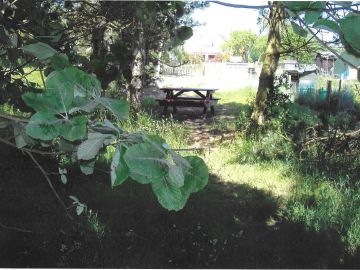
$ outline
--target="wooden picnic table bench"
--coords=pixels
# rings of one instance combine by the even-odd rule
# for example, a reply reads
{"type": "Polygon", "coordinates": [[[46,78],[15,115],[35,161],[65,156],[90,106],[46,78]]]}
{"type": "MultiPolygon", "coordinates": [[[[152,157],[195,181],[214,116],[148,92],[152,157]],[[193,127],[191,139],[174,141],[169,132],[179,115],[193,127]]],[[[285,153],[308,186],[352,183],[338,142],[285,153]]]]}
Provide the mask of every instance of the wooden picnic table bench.
{"type": "Polygon", "coordinates": [[[186,107],[203,107],[203,114],[206,116],[208,109],[210,109],[212,115],[215,115],[215,111],[214,107],[217,103],[219,99],[217,98],[213,98],[213,93],[219,89],[191,88],[180,88],[169,87],[165,88],[160,88],[166,95],[165,99],[157,99],[160,106],[164,106],[163,114],[167,115],[168,106],[173,106],[173,114],[177,113],[177,106],[186,107]],[[191,92],[196,94],[196,96],[184,96],[183,94],[187,93],[191,93],[191,92]]]}

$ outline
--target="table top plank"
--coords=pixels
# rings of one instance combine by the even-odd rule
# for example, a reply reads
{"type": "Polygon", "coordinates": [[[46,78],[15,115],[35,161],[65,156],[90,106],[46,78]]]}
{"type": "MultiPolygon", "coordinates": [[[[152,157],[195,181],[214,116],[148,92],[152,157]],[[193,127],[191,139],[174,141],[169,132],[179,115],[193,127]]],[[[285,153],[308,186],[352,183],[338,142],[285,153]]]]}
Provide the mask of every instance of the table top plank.
{"type": "Polygon", "coordinates": [[[165,91],[181,91],[185,92],[200,91],[206,91],[204,92],[211,91],[216,91],[220,89],[216,88],[192,88],[186,87],[188,88],[180,87],[162,87],[164,88],[160,88],[160,90],[165,91]]]}

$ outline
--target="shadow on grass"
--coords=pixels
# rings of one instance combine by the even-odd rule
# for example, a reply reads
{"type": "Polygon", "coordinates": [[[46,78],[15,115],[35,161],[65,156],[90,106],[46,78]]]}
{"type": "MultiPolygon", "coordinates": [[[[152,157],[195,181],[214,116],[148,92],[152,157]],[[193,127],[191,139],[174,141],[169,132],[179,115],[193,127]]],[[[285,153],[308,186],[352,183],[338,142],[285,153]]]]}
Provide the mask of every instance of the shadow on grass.
{"type": "MultiPolygon", "coordinates": [[[[222,182],[215,174],[210,176],[209,184],[205,190],[191,196],[185,208],[178,212],[168,212],[160,207],[149,187],[128,181],[121,186],[113,190],[109,187],[109,176],[101,173],[96,173],[90,177],[83,177],[77,168],[69,171],[69,183],[64,187],[55,176],[54,183],[64,199],[70,194],[87,203],[89,208],[98,213],[98,217],[92,219],[91,224],[82,216],[81,221],[93,228],[92,233],[84,230],[76,231],[70,225],[41,175],[28,158],[16,150],[1,146],[3,153],[0,167],[2,174],[0,184],[0,222],[5,225],[34,231],[26,233],[0,227],[0,267],[67,267],[127,268],[268,268],[272,267],[297,268],[355,267],[351,258],[342,265],[343,249],[338,238],[329,231],[318,233],[307,231],[299,224],[279,223],[273,222],[279,206],[277,199],[270,194],[246,185],[236,185],[222,182]],[[105,235],[98,238],[93,234],[104,225],[105,235]]],[[[56,171],[56,166],[48,161],[46,169],[56,171]]],[[[72,202],[65,199],[69,206],[72,202]]]]}

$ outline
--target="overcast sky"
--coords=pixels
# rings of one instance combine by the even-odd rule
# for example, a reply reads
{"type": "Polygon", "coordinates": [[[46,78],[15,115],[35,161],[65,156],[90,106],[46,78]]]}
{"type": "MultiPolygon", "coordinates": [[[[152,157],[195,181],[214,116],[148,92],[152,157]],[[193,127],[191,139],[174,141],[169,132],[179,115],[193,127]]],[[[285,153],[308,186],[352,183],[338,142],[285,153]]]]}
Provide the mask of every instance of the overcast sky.
{"type": "MultiPolygon", "coordinates": [[[[238,8],[233,8],[220,5],[211,2],[209,7],[203,10],[196,10],[192,16],[195,20],[206,25],[194,28],[194,34],[192,38],[185,42],[185,48],[188,50],[194,50],[202,46],[213,42],[218,43],[219,36],[229,37],[230,33],[237,30],[251,30],[258,34],[260,30],[257,23],[258,10],[238,8]]],[[[224,0],[224,2],[232,3],[256,5],[266,5],[267,1],[252,0],[254,1],[228,1],[224,0]]]]}

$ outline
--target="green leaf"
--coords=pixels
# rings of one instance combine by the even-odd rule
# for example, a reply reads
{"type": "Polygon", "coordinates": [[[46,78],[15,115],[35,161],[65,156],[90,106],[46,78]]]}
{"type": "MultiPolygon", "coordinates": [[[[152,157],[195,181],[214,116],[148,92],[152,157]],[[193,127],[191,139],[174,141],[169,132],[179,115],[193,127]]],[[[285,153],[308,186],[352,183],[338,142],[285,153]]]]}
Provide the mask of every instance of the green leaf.
{"type": "MultiPolygon", "coordinates": [[[[340,59],[335,60],[334,73],[340,75],[345,72],[347,72],[349,68],[347,64],[340,59]]],[[[343,58],[349,62],[356,66],[360,66],[360,58],[357,57],[349,53],[345,52],[344,52],[342,53],[341,54],[342,58],[343,58]]]]}
{"type": "Polygon", "coordinates": [[[184,178],[183,167],[178,165],[169,165],[169,174],[168,179],[171,184],[179,188],[180,186],[181,188],[184,184],[184,178]]]}
{"type": "Polygon", "coordinates": [[[287,8],[293,11],[299,11],[306,10],[309,6],[310,2],[304,1],[282,1],[282,4],[287,8]]]}
{"type": "Polygon", "coordinates": [[[293,22],[291,22],[292,27],[294,32],[295,33],[303,37],[306,37],[307,35],[307,31],[297,24],[293,22]]]}
{"type": "Polygon", "coordinates": [[[196,156],[185,156],[187,157],[183,157],[191,164],[191,168],[185,175],[185,183],[183,189],[182,187],[182,191],[186,193],[189,192],[191,193],[200,191],[201,190],[207,185],[208,181],[208,169],[204,161],[200,158],[196,156]]]}
{"type": "Polygon", "coordinates": [[[57,53],[57,51],[48,45],[44,43],[40,42],[32,44],[23,46],[22,49],[25,53],[32,55],[39,59],[40,61],[44,61],[49,59],[51,57],[57,53]]]}
{"type": "Polygon", "coordinates": [[[8,126],[9,126],[10,123],[8,122],[10,121],[0,120],[0,129],[5,128],[8,126]]]}
{"type": "Polygon", "coordinates": [[[94,170],[95,162],[95,160],[88,162],[82,162],[80,165],[80,169],[85,175],[89,175],[93,174],[94,170]]]}
{"type": "Polygon", "coordinates": [[[74,97],[74,87],[69,77],[74,76],[69,74],[69,69],[72,68],[67,68],[60,71],[56,71],[51,73],[47,78],[45,84],[47,94],[52,96],[56,98],[56,103],[53,105],[56,112],[61,113],[68,112],[71,107],[74,97]]]}
{"type": "Polygon", "coordinates": [[[157,198],[158,202],[165,208],[168,210],[173,210],[178,211],[182,209],[185,205],[187,198],[188,197],[184,196],[180,189],[172,184],[166,176],[164,176],[157,181],[151,184],[152,188],[152,189],[157,198]]]}
{"type": "Polygon", "coordinates": [[[68,183],[67,182],[67,178],[65,174],[61,174],[61,182],[64,184],[68,183]]]}
{"type": "Polygon", "coordinates": [[[307,24],[311,24],[317,21],[318,19],[321,15],[321,11],[307,11],[305,14],[305,15],[304,19],[307,24]]]}
{"type": "Polygon", "coordinates": [[[59,152],[64,153],[69,153],[73,152],[74,148],[74,144],[71,143],[67,141],[62,138],[60,138],[58,147],[59,151],[59,152]]]}
{"type": "Polygon", "coordinates": [[[70,64],[68,58],[66,54],[60,53],[61,54],[56,54],[52,56],[50,60],[51,62],[51,67],[55,70],[61,70],[65,68],[70,66],[70,64]]]}
{"type": "Polygon", "coordinates": [[[327,3],[326,1],[314,1],[310,2],[308,9],[315,10],[313,9],[318,9],[320,10],[325,8],[327,3]]]}
{"type": "Polygon", "coordinates": [[[131,172],[137,174],[136,179],[133,179],[138,181],[139,175],[144,177],[144,181],[141,183],[149,183],[146,181],[154,182],[159,179],[165,176],[167,167],[167,162],[163,153],[160,150],[149,143],[140,143],[142,144],[131,145],[127,150],[124,156],[124,159],[131,172]]]}
{"type": "Polygon", "coordinates": [[[344,37],[345,41],[349,43],[351,47],[355,49],[360,50],[360,32],[358,28],[360,24],[360,16],[359,16],[352,14],[348,16],[347,16],[340,20],[340,27],[344,37]]]}
{"type": "Polygon", "coordinates": [[[26,133],[30,136],[37,139],[44,140],[51,140],[59,136],[59,132],[61,127],[61,124],[62,120],[56,118],[53,114],[42,112],[37,112],[31,117],[29,122],[27,126],[26,127],[26,133]]]}
{"type": "Polygon", "coordinates": [[[128,167],[123,158],[126,151],[126,147],[120,144],[120,148],[121,149],[117,148],[112,160],[111,169],[111,183],[112,187],[120,185],[128,178],[130,173],[128,167]]]}
{"type": "Polygon", "coordinates": [[[36,141],[29,137],[26,133],[25,129],[25,125],[21,123],[13,122],[11,123],[14,131],[15,143],[18,148],[21,148],[27,145],[32,146],[36,145],[36,141]]]}
{"type": "Polygon", "coordinates": [[[71,119],[63,121],[62,127],[61,127],[60,131],[60,135],[62,135],[66,140],[73,141],[79,140],[84,138],[86,134],[87,122],[87,117],[85,116],[76,116],[78,117],[74,117],[71,119]]]}
{"type": "Polygon", "coordinates": [[[177,29],[176,29],[175,33],[178,38],[182,41],[186,40],[192,37],[193,33],[193,31],[191,27],[185,26],[183,26],[181,27],[177,29]]]}
{"type": "Polygon", "coordinates": [[[116,100],[114,99],[101,97],[99,101],[100,101],[100,103],[110,111],[111,111],[113,115],[117,117],[120,120],[127,120],[130,108],[130,107],[128,102],[124,100],[116,100]]]}
{"type": "Polygon", "coordinates": [[[56,98],[56,97],[46,92],[44,93],[36,93],[29,92],[25,93],[21,96],[23,100],[27,105],[33,109],[38,112],[42,112],[51,113],[51,112],[56,113],[57,111],[57,106],[54,105],[59,103],[58,102],[56,98]]]}
{"type": "Polygon", "coordinates": [[[88,139],[80,144],[77,153],[77,158],[80,160],[89,160],[94,159],[99,151],[102,147],[104,143],[104,142],[109,136],[109,135],[95,132],[97,133],[89,133],[88,135],[88,139]]]}
{"type": "Polygon", "coordinates": [[[357,78],[359,82],[360,80],[360,68],[358,68],[357,73],[357,78]]]}
{"type": "Polygon", "coordinates": [[[340,28],[336,22],[326,19],[319,19],[314,23],[312,27],[319,29],[321,29],[336,33],[340,33],[340,28]]]}
{"type": "Polygon", "coordinates": [[[87,102],[90,102],[90,98],[95,98],[100,96],[101,92],[101,86],[99,81],[93,76],[73,67],[68,67],[58,71],[52,72],[48,77],[46,81],[46,89],[49,93],[51,95],[55,96],[58,101],[56,108],[59,112],[68,111],[75,106],[72,103],[75,97],[81,97],[86,98],[87,102]],[[58,110],[63,109],[60,111],[58,110]]]}
{"type": "Polygon", "coordinates": [[[99,100],[98,98],[94,99],[90,99],[85,97],[76,96],[73,101],[72,107],[69,111],[70,114],[72,114],[79,111],[84,111],[88,113],[92,112],[99,104],[99,100]]]}

